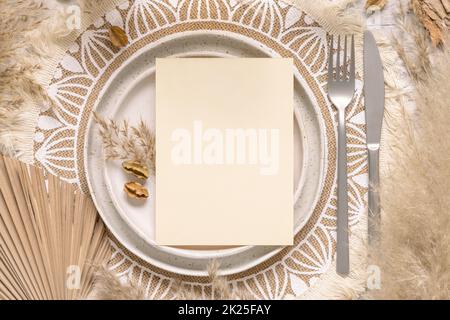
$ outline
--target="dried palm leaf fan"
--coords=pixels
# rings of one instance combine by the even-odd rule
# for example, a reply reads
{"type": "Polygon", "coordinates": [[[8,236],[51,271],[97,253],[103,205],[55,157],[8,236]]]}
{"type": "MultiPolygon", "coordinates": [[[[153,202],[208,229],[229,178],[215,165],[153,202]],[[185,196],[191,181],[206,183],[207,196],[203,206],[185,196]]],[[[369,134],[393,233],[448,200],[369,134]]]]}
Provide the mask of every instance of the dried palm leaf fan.
{"type": "Polygon", "coordinates": [[[0,155],[0,299],[79,299],[87,296],[93,284],[94,265],[101,265],[108,254],[109,246],[104,225],[99,219],[92,201],[73,186],[68,184],[36,167],[27,165],[17,160],[0,155]]]}

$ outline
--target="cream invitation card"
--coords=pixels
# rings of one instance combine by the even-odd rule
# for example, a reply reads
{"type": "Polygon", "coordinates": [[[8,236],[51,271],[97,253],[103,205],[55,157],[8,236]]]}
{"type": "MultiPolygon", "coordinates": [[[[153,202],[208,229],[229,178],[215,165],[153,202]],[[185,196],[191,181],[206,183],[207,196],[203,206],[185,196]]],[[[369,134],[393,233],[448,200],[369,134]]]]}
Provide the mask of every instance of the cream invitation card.
{"type": "Polygon", "coordinates": [[[293,73],[292,59],[276,58],[254,58],[232,59],[210,58],[169,58],[156,60],[156,241],[159,245],[291,245],[293,241],[293,73]]]}

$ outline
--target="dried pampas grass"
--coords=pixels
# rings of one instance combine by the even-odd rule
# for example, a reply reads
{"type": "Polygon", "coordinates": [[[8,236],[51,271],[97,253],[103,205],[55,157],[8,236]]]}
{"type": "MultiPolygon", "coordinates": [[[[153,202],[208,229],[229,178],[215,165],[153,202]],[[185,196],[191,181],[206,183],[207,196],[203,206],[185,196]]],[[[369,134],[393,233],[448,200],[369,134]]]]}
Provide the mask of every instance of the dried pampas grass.
{"type": "MultiPolygon", "coordinates": [[[[34,127],[37,114],[36,105],[54,105],[45,89],[37,80],[37,76],[41,72],[41,68],[52,55],[53,41],[61,32],[67,34],[62,11],[47,7],[44,1],[34,0],[1,0],[0,5],[0,41],[1,45],[0,56],[0,143],[10,144],[16,149],[29,152],[32,141],[30,129],[34,127]]],[[[31,155],[27,154],[27,160],[30,160],[31,155]]]]}
{"type": "Polygon", "coordinates": [[[432,49],[427,35],[423,28],[418,27],[419,23],[418,18],[412,14],[411,7],[400,4],[397,19],[398,35],[393,35],[393,46],[404,65],[409,76],[415,82],[422,82],[428,78],[432,68],[430,53],[432,49]]]}
{"type": "Polygon", "coordinates": [[[73,186],[63,182],[53,175],[47,175],[43,170],[33,166],[29,166],[17,160],[0,155],[0,299],[31,299],[35,300],[48,299],[77,299],[86,297],[92,287],[94,270],[92,266],[104,263],[110,254],[105,228],[98,216],[92,201],[73,186]]]}
{"type": "Polygon", "coordinates": [[[104,1],[105,3],[105,0],[76,0],[77,5],[81,8],[83,12],[88,13],[92,13],[96,6],[97,7],[101,6],[104,1]]]}
{"type": "Polygon", "coordinates": [[[13,149],[12,148],[0,143],[0,155],[6,156],[12,158],[16,157],[17,154],[15,150],[13,149]]]}
{"type": "MultiPolygon", "coordinates": [[[[106,267],[99,267],[96,273],[94,285],[89,297],[90,299],[101,300],[145,300],[146,298],[142,290],[132,283],[126,280],[120,281],[113,272],[106,267]]],[[[232,287],[226,278],[218,275],[219,264],[216,260],[212,260],[208,266],[208,271],[211,289],[211,294],[208,299],[217,300],[237,300],[252,299],[248,293],[241,289],[232,287]]],[[[176,300],[199,300],[204,299],[202,293],[196,290],[192,284],[180,281],[174,284],[174,295],[176,300]]]]}
{"type": "MultiPolygon", "coordinates": [[[[247,292],[237,287],[233,288],[225,276],[219,276],[218,273],[220,265],[216,260],[211,260],[208,266],[209,285],[211,286],[211,294],[207,297],[211,300],[244,300],[253,299],[253,297],[247,292]]],[[[175,299],[180,300],[199,300],[204,299],[203,295],[195,290],[195,287],[188,283],[178,282],[175,287],[175,299]]]]}
{"type": "Polygon", "coordinates": [[[154,133],[149,128],[146,123],[142,120],[135,126],[130,126],[127,120],[125,120],[119,123],[112,119],[106,119],[94,112],[94,119],[98,126],[100,135],[101,136],[106,160],[131,160],[146,164],[150,170],[154,173],[155,167],[155,155],[156,149],[154,133]]]}
{"type": "Polygon", "coordinates": [[[31,56],[35,54],[33,44],[29,42],[28,34],[34,30],[44,20],[48,18],[48,14],[41,4],[35,1],[11,1],[5,0],[0,2],[0,41],[1,45],[0,56],[0,142],[4,144],[13,145],[14,147],[23,142],[14,135],[16,128],[20,126],[24,121],[24,113],[30,116],[31,108],[26,104],[28,98],[36,93],[40,94],[38,98],[46,97],[46,95],[40,95],[43,91],[41,87],[34,82],[33,75],[37,68],[33,62],[30,62],[31,56]]]}
{"type": "Polygon", "coordinates": [[[399,98],[403,107],[401,116],[390,119],[390,126],[395,133],[390,157],[395,160],[389,167],[389,171],[382,181],[382,200],[383,220],[381,241],[373,253],[373,262],[381,267],[382,273],[381,290],[371,292],[372,298],[385,299],[450,299],[450,193],[450,163],[447,158],[450,153],[450,128],[448,124],[450,117],[450,103],[448,97],[450,90],[450,49],[445,47],[443,52],[433,52],[426,50],[428,44],[426,31],[413,21],[413,16],[403,16],[403,21],[409,21],[409,26],[401,25],[409,33],[403,33],[403,38],[397,41],[397,49],[410,75],[415,90],[412,97],[415,101],[415,109],[411,111],[404,96],[399,98]],[[429,65],[433,61],[433,70],[429,65]]]}
{"type": "Polygon", "coordinates": [[[143,292],[139,288],[128,282],[121,282],[117,276],[108,270],[106,266],[98,266],[95,275],[93,288],[88,296],[88,299],[95,300],[144,300],[145,298],[143,292]]]}

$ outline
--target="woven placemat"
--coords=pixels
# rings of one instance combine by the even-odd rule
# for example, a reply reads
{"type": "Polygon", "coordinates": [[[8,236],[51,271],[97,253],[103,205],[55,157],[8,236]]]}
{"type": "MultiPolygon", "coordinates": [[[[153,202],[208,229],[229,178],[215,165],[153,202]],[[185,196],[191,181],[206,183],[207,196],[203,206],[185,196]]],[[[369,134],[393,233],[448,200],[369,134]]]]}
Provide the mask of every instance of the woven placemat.
{"type": "MultiPolygon", "coordinates": [[[[294,245],[285,248],[275,256],[248,270],[229,276],[231,285],[247,291],[256,298],[277,299],[301,295],[332,267],[334,254],[336,230],[336,128],[335,113],[326,96],[328,37],[326,29],[310,15],[300,8],[281,1],[185,0],[127,0],[106,13],[91,25],[71,44],[53,72],[53,78],[48,85],[48,92],[58,106],[54,109],[42,108],[34,137],[35,142],[34,153],[36,163],[69,182],[79,185],[83,191],[88,192],[84,167],[84,137],[87,123],[102,86],[111,74],[139,49],[156,41],[161,41],[177,33],[214,30],[234,33],[258,42],[284,57],[292,57],[297,68],[314,96],[316,104],[320,107],[326,147],[324,154],[326,162],[321,196],[310,219],[304,228],[295,235],[294,245]],[[124,48],[118,50],[110,44],[108,34],[110,25],[117,25],[125,30],[131,42],[124,48]]],[[[187,277],[162,270],[143,261],[129,252],[117,241],[111,237],[113,249],[111,268],[120,275],[131,276],[150,298],[171,299],[174,295],[173,285],[183,280],[205,299],[212,293],[208,277],[187,277]]],[[[349,224],[354,227],[365,213],[367,185],[367,165],[365,147],[365,118],[362,103],[362,81],[357,81],[356,98],[347,113],[349,194],[349,224]]]]}

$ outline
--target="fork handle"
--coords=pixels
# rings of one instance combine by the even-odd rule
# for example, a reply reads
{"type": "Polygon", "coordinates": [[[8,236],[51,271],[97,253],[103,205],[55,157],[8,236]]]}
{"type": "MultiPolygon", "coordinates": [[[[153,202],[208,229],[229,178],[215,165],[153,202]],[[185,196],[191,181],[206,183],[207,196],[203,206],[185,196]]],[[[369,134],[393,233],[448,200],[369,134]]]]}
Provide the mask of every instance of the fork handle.
{"type": "Polygon", "coordinates": [[[339,119],[338,126],[338,183],[337,206],[337,255],[336,270],[338,274],[345,276],[349,274],[349,251],[348,204],[347,181],[347,161],[345,115],[345,109],[339,109],[338,114],[339,119]]]}

